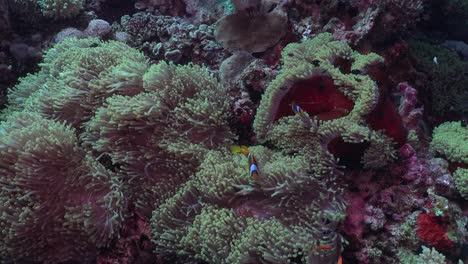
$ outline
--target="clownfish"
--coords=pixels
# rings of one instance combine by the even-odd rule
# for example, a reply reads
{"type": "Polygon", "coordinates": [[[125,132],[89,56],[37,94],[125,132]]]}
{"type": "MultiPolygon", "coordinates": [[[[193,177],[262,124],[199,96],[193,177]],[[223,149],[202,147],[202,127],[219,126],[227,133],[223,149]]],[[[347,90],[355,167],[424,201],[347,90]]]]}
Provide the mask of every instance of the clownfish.
{"type": "Polygon", "coordinates": [[[253,155],[252,153],[248,153],[247,157],[248,159],[249,167],[249,171],[250,177],[251,177],[256,181],[258,181],[260,178],[259,174],[256,160],[253,155]]]}
{"type": "MultiPolygon", "coordinates": [[[[293,102],[292,101],[291,105],[293,113],[301,117],[302,120],[305,126],[310,128],[311,126],[312,128],[312,123],[309,117],[306,113],[297,103],[293,102]]],[[[316,103],[312,103],[310,104],[314,104],[316,103]]]]}
{"type": "Polygon", "coordinates": [[[302,117],[306,116],[305,115],[305,112],[303,110],[299,105],[294,102],[292,102],[291,105],[293,113],[302,117]]]}
{"type": "Polygon", "coordinates": [[[257,182],[260,178],[258,170],[257,162],[253,155],[249,150],[247,146],[241,145],[233,145],[229,148],[233,154],[242,154],[246,156],[247,156],[248,160],[249,168],[249,175],[257,182]]]}

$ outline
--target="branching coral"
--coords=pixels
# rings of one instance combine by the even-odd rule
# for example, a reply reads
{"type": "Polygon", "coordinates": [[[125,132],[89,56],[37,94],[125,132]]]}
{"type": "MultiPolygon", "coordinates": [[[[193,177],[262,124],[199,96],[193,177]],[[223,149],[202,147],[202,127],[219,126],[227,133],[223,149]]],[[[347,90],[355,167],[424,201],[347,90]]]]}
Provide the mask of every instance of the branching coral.
{"type": "Polygon", "coordinates": [[[0,198],[1,204],[0,229],[0,251],[18,261],[37,261],[47,263],[62,263],[66,261],[79,261],[85,263],[92,263],[97,254],[97,248],[107,246],[117,235],[122,223],[125,204],[122,192],[122,185],[117,176],[93,159],[91,155],[79,147],[79,143],[75,130],[68,125],[45,119],[36,114],[16,112],[0,125],[0,198]]]}
{"type": "Polygon", "coordinates": [[[221,45],[216,42],[214,38],[214,26],[204,24],[198,25],[192,24],[185,20],[177,17],[159,16],[148,13],[139,12],[131,16],[126,15],[122,17],[119,25],[113,25],[116,32],[128,34],[128,44],[142,51],[152,59],[171,61],[175,63],[186,63],[191,62],[197,64],[203,63],[209,66],[217,66],[225,57],[225,51],[223,51],[221,45]]]}

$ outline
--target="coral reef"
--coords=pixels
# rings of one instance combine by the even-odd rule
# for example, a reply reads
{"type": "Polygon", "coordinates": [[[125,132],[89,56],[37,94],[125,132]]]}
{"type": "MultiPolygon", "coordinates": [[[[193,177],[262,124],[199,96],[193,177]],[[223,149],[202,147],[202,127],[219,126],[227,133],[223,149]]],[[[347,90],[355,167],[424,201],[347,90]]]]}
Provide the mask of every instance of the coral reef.
{"type": "Polygon", "coordinates": [[[459,264],[468,262],[468,214],[467,85],[467,0],[382,0],[318,1],[299,0],[0,0],[0,263],[96,263],[100,264],[129,263],[363,263],[430,263],[459,264]]]}
{"type": "MultiPolygon", "coordinates": [[[[4,230],[16,228],[25,234],[3,239],[6,248],[5,253],[16,259],[45,261],[52,263],[74,259],[82,253],[85,262],[92,262],[96,255],[96,247],[107,246],[115,231],[105,235],[103,230],[98,229],[101,225],[119,227],[104,216],[109,213],[93,213],[93,207],[101,206],[102,195],[113,204],[123,197],[129,203],[137,207],[136,212],[143,218],[149,216],[158,199],[162,199],[191,174],[208,149],[213,149],[221,145],[229,145],[232,135],[226,121],[227,98],[220,96],[221,88],[206,69],[195,66],[178,67],[162,62],[149,68],[145,57],[125,44],[89,38],[85,39],[68,38],[56,45],[47,52],[40,72],[23,78],[9,95],[9,104],[1,115],[5,118],[1,132],[10,137],[2,137],[1,168],[11,179],[16,174],[27,178],[13,181],[2,177],[4,191],[1,196],[12,212],[5,211],[4,230]],[[26,237],[36,232],[42,221],[51,225],[62,224],[64,229],[44,229],[51,237],[26,237]],[[81,241],[73,240],[75,245],[84,245],[74,250],[59,250],[66,233],[80,237],[81,241]],[[16,201],[24,200],[41,215],[28,217],[14,206],[16,201]],[[10,222],[21,216],[32,222],[36,218],[43,219],[36,225],[28,226],[24,231],[10,222]],[[20,251],[16,244],[21,238],[37,245],[37,249],[32,248],[29,255],[20,251]],[[61,161],[56,169],[41,169],[40,165],[57,163],[61,154],[71,158],[70,162],[61,161]],[[41,199],[50,202],[63,198],[63,203],[56,204],[52,207],[37,207],[41,199]],[[104,192],[107,185],[120,190],[114,199],[104,192]],[[58,131],[43,139],[43,144],[36,135],[48,135],[45,131],[48,126],[51,132],[55,125],[58,131]],[[92,175],[104,185],[94,187],[92,180],[80,175],[92,175]],[[56,223],[56,214],[61,214],[72,222],[56,223]],[[56,182],[71,169],[71,181],[56,182]],[[37,253],[42,246],[58,251],[53,254],[47,252],[37,253]],[[139,137],[126,137],[130,131],[139,131],[139,137]],[[51,157],[45,159],[40,156],[42,152],[50,153],[51,157]],[[21,137],[23,128],[25,139],[10,138],[17,134],[21,137]],[[38,126],[38,132],[29,127],[28,123],[38,126]],[[126,50],[124,58],[114,52],[122,53],[122,47],[126,50]],[[17,190],[18,194],[11,196],[9,190],[17,190]],[[45,177],[42,183],[33,178],[45,177]],[[118,180],[119,184],[112,184],[111,179],[118,180]],[[54,196],[47,196],[48,191],[54,192],[54,196]],[[60,188],[60,192],[56,192],[51,188],[60,188]],[[27,113],[37,113],[30,118],[27,113]],[[45,194],[35,190],[40,187],[45,194]],[[92,225],[98,225],[95,232],[92,225]]],[[[110,213],[113,222],[121,219],[122,211],[117,211],[116,217],[110,213]]],[[[19,206],[28,212],[24,204],[19,206]]]]}
{"type": "Polygon", "coordinates": [[[137,13],[131,16],[123,16],[119,25],[114,25],[114,31],[120,34],[125,33],[128,44],[141,50],[152,59],[171,61],[175,63],[186,63],[189,61],[193,63],[213,66],[220,63],[226,56],[220,44],[214,41],[214,31],[213,26],[205,24],[195,25],[176,17],[162,16],[158,16],[146,13],[137,13]]]}
{"type": "MultiPolygon", "coordinates": [[[[332,40],[332,34],[324,33],[311,40],[298,44],[290,44],[283,51],[284,68],[269,85],[265,92],[258,108],[254,125],[254,129],[260,142],[272,141],[272,136],[276,130],[286,131],[290,129],[287,123],[279,122],[277,126],[275,122],[283,118],[294,114],[291,108],[291,104],[298,104],[308,115],[325,122],[318,127],[318,133],[322,138],[322,143],[328,146],[334,154],[342,158],[347,154],[342,151],[356,151],[357,159],[361,158],[366,167],[381,167],[394,158],[392,147],[393,141],[404,142],[407,133],[399,128],[396,121],[394,125],[397,129],[384,127],[379,123],[371,120],[371,127],[378,129],[383,129],[384,133],[374,131],[368,127],[358,125],[367,122],[366,118],[376,106],[378,101],[378,89],[374,81],[365,74],[366,68],[381,61],[381,57],[375,54],[362,55],[354,51],[345,43],[332,40]],[[376,160],[373,152],[381,152],[381,160],[376,160]]],[[[298,141],[299,145],[306,143],[298,141]]]]}
{"type": "Polygon", "coordinates": [[[83,7],[84,1],[82,0],[8,0],[12,13],[15,14],[20,15],[22,19],[26,19],[31,21],[43,18],[57,19],[55,20],[69,18],[77,16],[83,7]]]}
{"type": "Polygon", "coordinates": [[[468,63],[461,60],[457,54],[442,47],[422,41],[412,41],[410,44],[411,53],[416,61],[415,68],[428,77],[427,82],[421,81],[420,88],[430,95],[426,98],[425,107],[426,110],[434,111],[442,115],[446,113],[454,113],[460,115],[466,115],[468,98],[468,94],[465,88],[468,83],[467,71],[468,67],[468,63]],[[432,61],[437,58],[438,63],[436,64],[432,61]]]}
{"type": "Polygon", "coordinates": [[[274,45],[285,35],[287,27],[287,18],[285,12],[278,8],[266,13],[261,13],[254,16],[244,12],[237,12],[223,17],[217,24],[215,35],[217,41],[222,44],[225,49],[229,51],[246,51],[250,53],[261,52],[274,45]]]}

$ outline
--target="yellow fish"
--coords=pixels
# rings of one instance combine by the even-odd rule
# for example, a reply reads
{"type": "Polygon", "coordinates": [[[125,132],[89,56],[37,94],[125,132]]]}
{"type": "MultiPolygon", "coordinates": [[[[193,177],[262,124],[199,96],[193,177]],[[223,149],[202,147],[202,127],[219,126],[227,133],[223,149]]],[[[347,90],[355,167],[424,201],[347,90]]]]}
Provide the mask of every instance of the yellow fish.
{"type": "Polygon", "coordinates": [[[242,154],[247,156],[249,154],[249,150],[247,146],[241,145],[233,145],[229,147],[231,148],[230,149],[231,153],[236,154],[242,154]]]}

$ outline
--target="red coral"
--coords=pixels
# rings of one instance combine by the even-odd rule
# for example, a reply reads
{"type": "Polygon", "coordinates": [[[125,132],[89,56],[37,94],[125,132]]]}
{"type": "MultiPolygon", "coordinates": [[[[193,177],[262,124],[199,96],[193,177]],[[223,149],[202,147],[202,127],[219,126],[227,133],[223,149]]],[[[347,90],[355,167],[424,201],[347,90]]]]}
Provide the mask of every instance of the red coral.
{"type": "Polygon", "coordinates": [[[417,235],[420,240],[424,243],[439,250],[444,251],[448,251],[453,248],[454,245],[452,241],[448,238],[447,233],[448,228],[445,226],[446,218],[442,217],[438,217],[431,213],[420,213],[417,220],[417,235]]]}

